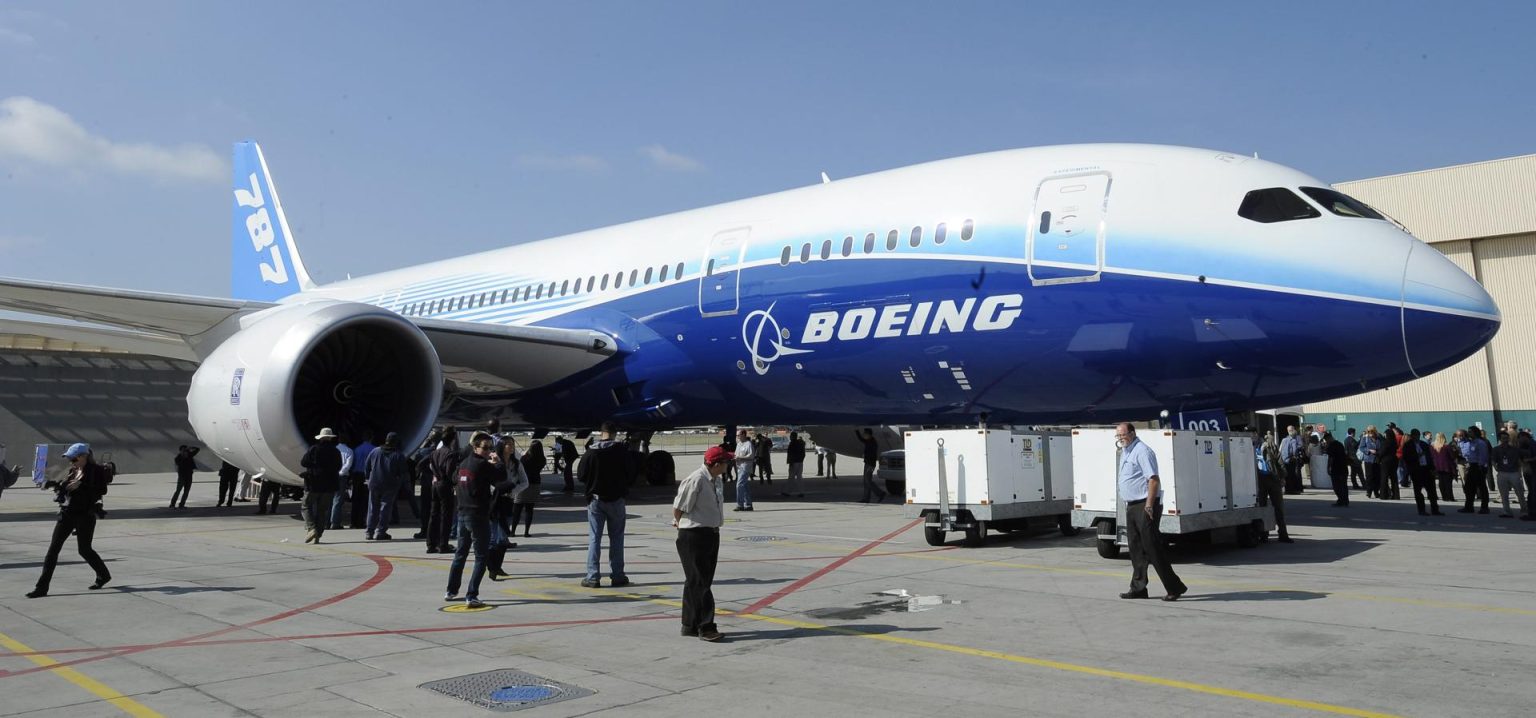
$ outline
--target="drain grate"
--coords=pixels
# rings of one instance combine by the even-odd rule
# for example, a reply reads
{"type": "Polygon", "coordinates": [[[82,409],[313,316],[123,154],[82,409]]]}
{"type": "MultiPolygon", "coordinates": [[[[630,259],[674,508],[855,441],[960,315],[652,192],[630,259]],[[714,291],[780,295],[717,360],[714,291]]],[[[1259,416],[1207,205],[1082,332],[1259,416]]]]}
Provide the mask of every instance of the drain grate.
{"type": "Polygon", "coordinates": [[[753,542],[763,542],[780,541],[787,540],[783,537],[773,536],[743,536],[735,538],[736,541],[753,542]]]}
{"type": "Polygon", "coordinates": [[[594,691],[519,671],[504,669],[423,683],[420,687],[494,711],[507,712],[592,695],[594,691]]]}

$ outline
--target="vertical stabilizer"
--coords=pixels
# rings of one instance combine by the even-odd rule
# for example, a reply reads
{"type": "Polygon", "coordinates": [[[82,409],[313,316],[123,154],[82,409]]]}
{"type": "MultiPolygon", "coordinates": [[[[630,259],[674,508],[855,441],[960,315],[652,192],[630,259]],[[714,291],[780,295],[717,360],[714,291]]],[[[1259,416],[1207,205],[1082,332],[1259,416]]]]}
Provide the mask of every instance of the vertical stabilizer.
{"type": "Polygon", "coordinates": [[[252,140],[234,144],[233,161],[233,202],[231,289],[233,298],[263,301],[273,301],[315,287],[301,259],[259,145],[252,140]]]}

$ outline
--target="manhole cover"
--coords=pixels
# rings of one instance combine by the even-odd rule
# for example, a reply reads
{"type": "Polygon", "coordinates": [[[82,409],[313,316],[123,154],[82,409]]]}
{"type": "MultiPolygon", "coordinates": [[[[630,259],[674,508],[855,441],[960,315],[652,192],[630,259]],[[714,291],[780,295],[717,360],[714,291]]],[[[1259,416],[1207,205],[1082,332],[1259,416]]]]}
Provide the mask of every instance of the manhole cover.
{"type": "Polygon", "coordinates": [[[753,542],[763,542],[780,541],[787,540],[783,537],[773,536],[743,536],[735,538],[736,541],[753,542]]]}
{"type": "Polygon", "coordinates": [[[505,712],[592,695],[594,691],[519,671],[505,669],[423,683],[420,687],[471,703],[485,709],[505,712]]]}

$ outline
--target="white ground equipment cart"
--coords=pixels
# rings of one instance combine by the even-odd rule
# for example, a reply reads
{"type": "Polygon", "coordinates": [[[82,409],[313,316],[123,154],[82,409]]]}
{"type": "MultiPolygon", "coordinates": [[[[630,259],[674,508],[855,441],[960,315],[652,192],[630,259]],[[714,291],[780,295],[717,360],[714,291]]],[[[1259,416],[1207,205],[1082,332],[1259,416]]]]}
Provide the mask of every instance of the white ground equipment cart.
{"type": "MultiPolygon", "coordinates": [[[[1243,547],[1256,546],[1275,525],[1271,507],[1258,505],[1258,488],[1252,435],[1243,433],[1159,430],[1138,431],[1138,439],[1147,443],[1157,456],[1164,510],[1158,527],[1165,538],[1172,540],[1234,540],[1243,547]]],[[[1072,431],[1075,496],[1072,525],[1097,530],[1099,554],[1105,558],[1115,558],[1126,544],[1125,502],[1117,496],[1119,454],[1113,429],[1078,429],[1072,431]]]]}
{"type": "Polygon", "coordinates": [[[929,545],[943,545],[948,531],[964,531],[966,546],[981,546],[989,529],[1011,532],[1025,529],[1030,519],[1048,517],[1067,536],[1078,532],[1071,522],[1073,499],[1071,436],[1063,432],[1049,433],[972,428],[968,429],[911,431],[905,432],[906,470],[906,517],[926,519],[925,538],[929,545]]]}

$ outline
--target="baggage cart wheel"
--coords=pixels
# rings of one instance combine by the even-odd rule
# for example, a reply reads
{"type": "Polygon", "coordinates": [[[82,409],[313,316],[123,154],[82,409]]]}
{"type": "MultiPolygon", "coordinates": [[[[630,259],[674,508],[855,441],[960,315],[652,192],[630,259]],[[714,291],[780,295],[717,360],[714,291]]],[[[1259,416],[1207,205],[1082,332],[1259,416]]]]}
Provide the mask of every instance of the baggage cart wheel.
{"type": "Polygon", "coordinates": [[[1079,533],[1079,528],[1071,524],[1071,514],[1058,515],[1058,528],[1061,534],[1068,537],[1074,536],[1079,533]]]}
{"type": "Polygon", "coordinates": [[[974,548],[982,546],[985,540],[987,528],[987,522],[983,521],[973,521],[973,525],[965,530],[964,541],[965,546],[974,548]]]}
{"type": "Polygon", "coordinates": [[[944,545],[947,533],[938,527],[924,526],[924,537],[927,544],[931,546],[940,546],[944,545]]]}
{"type": "Polygon", "coordinates": [[[1252,548],[1258,545],[1261,536],[1265,533],[1263,527],[1262,520],[1255,520],[1255,522],[1244,526],[1237,527],[1237,542],[1240,547],[1247,548],[1252,548]]]}

